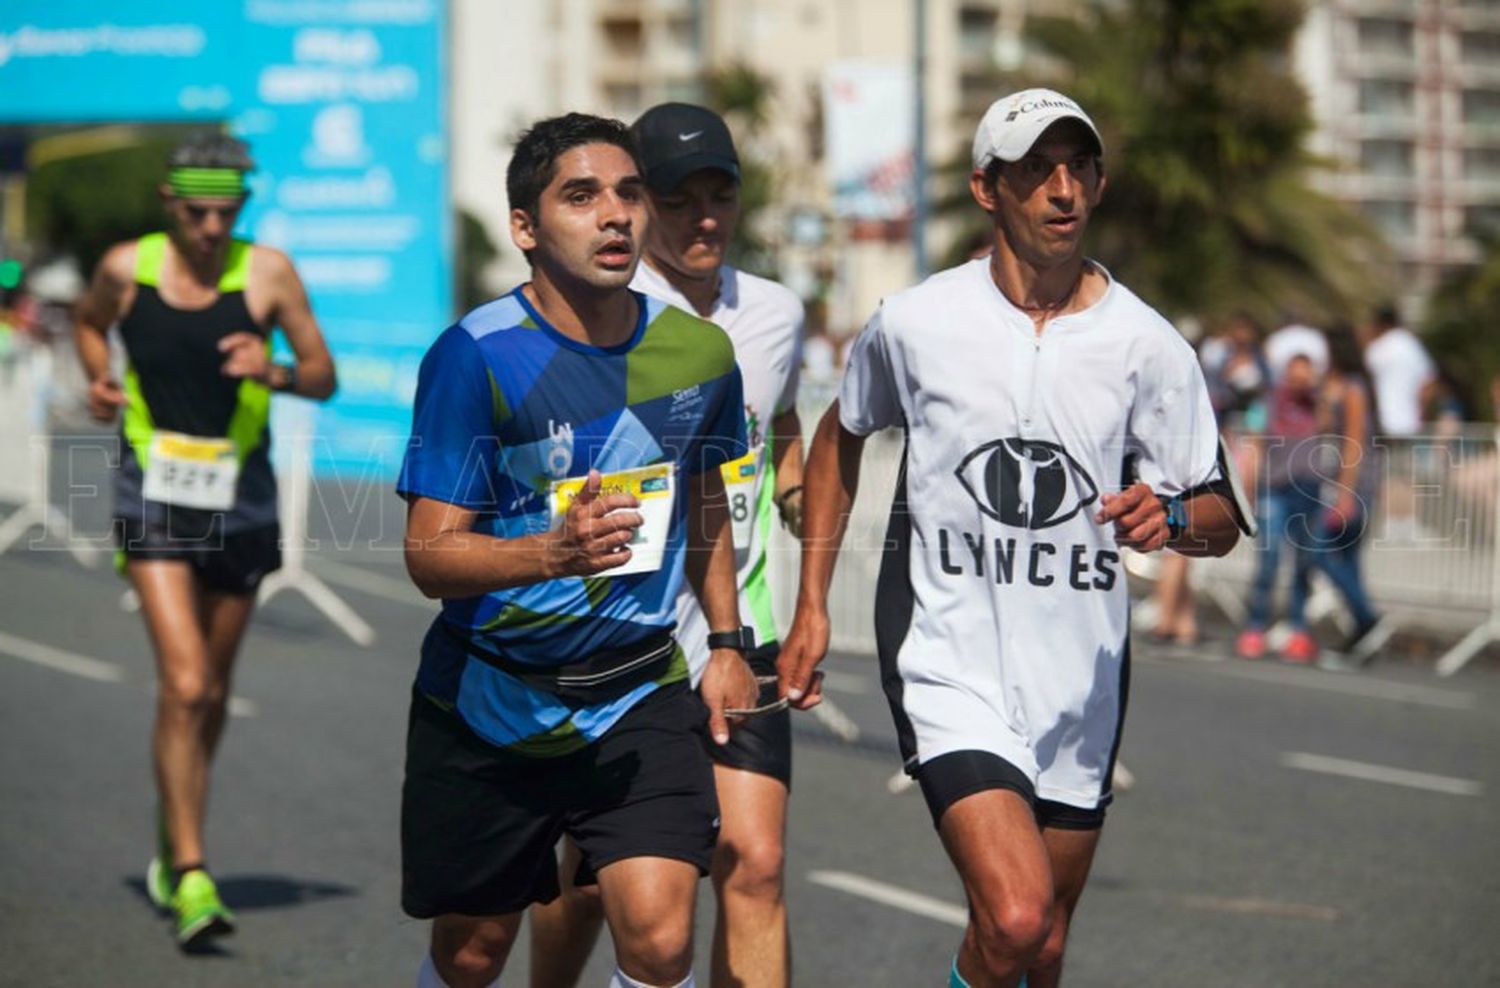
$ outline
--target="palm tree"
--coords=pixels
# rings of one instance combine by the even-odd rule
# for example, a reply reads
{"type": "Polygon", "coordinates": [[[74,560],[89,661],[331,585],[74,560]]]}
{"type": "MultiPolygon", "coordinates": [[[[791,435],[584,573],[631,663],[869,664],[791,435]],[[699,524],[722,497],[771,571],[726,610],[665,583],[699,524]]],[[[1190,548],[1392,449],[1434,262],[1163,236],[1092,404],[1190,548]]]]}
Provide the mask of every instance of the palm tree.
{"type": "Polygon", "coordinates": [[[1500,325],[1500,235],[1491,230],[1474,230],[1473,234],[1483,253],[1479,264],[1453,272],[1438,287],[1431,297],[1425,322],[1424,340],[1455,389],[1470,418],[1490,419],[1500,407],[1499,395],[1491,389],[1500,379],[1500,347],[1494,328],[1500,325]]]}
{"type": "Polygon", "coordinates": [[[1170,317],[1191,315],[1208,320],[1246,310],[1271,323],[1291,312],[1311,321],[1353,316],[1375,299],[1390,264],[1390,253],[1368,221],[1309,184],[1312,171],[1328,167],[1303,149],[1311,124],[1305,93],[1288,68],[1288,52],[1303,12],[1295,0],[1089,0],[1074,17],[1034,17],[1027,25],[1036,70],[1026,76],[997,74],[998,91],[1036,84],[1038,73],[1079,100],[1101,126],[1107,150],[1107,201],[1092,225],[1090,253],[1170,317]]]}

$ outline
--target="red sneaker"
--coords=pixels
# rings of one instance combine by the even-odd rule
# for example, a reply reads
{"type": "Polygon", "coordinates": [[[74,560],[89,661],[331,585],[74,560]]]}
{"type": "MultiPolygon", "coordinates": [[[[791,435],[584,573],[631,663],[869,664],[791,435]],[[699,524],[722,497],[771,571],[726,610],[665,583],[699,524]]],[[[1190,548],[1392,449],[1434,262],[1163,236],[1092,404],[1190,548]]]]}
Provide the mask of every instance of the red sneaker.
{"type": "Polygon", "coordinates": [[[1235,644],[1235,655],[1243,659],[1258,659],[1264,657],[1266,650],[1266,641],[1264,632],[1258,629],[1246,629],[1239,634],[1235,644]]]}
{"type": "Polygon", "coordinates": [[[1308,631],[1295,631],[1287,640],[1281,650],[1281,658],[1286,662],[1298,664],[1311,664],[1317,660],[1319,653],[1319,646],[1317,641],[1308,631]]]}

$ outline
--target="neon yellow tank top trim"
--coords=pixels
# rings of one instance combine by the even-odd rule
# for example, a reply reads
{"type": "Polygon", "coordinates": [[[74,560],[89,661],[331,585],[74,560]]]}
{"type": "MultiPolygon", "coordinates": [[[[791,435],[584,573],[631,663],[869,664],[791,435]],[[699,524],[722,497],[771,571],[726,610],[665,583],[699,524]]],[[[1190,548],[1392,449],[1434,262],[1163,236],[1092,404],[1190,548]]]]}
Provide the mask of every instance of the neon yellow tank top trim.
{"type": "MultiPolygon", "coordinates": [[[[247,379],[241,381],[237,394],[237,403],[228,426],[227,435],[233,442],[242,462],[263,442],[270,415],[271,390],[264,384],[247,379]]],[[[133,367],[127,367],[124,384],[126,403],[123,418],[123,431],[142,469],[148,465],[150,445],[155,429],[154,422],[141,390],[139,377],[133,367]]],[[[143,235],[137,242],[135,281],[157,288],[169,238],[164,231],[143,235]]],[[[230,244],[218,287],[221,293],[244,291],[248,281],[252,246],[251,242],[235,239],[230,244]]],[[[266,348],[269,357],[272,346],[268,338],[266,348]]]]}
{"type": "Polygon", "coordinates": [[[137,251],[135,277],[137,283],[154,287],[159,286],[159,278],[165,255],[167,243],[167,233],[158,232],[141,236],[137,242],[137,251]]]}
{"type": "MultiPolygon", "coordinates": [[[[164,261],[169,237],[164,231],[141,236],[137,242],[137,251],[135,277],[137,283],[159,288],[160,274],[164,261]]],[[[253,247],[252,242],[236,239],[231,241],[226,253],[224,266],[217,287],[221,293],[244,292],[247,286],[253,247]]]]}

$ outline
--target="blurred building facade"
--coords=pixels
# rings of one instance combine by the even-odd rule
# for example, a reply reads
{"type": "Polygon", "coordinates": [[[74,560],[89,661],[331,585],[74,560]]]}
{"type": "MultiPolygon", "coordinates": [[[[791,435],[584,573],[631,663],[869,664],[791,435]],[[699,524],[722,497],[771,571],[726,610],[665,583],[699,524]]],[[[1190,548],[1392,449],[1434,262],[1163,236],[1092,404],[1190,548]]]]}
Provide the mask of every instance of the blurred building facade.
{"type": "MultiPolygon", "coordinates": [[[[457,205],[481,219],[503,251],[488,273],[491,286],[500,291],[526,277],[525,263],[509,243],[503,176],[513,138],[530,120],[574,109],[629,119],[663,100],[703,101],[705,77],[742,67],[765,83],[768,95],[759,121],[736,121],[742,151],[770,167],[776,198],[756,219],[779,276],[809,301],[835,335],[854,332],[886,294],[912,283],[917,275],[908,221],[872,225],[841,221],[832,213],[832,194],[825,167],[823,86],[828,65],[845,61],[911,66],[916,28],[916,0],[547,0],[495,3],[490,0],[454,0],[452,39],[454,193],[457,205]]],[[[950,193],[938,169],[965,154],[978,118],[995,97],[994,69],[1020,59],[1020,36],[1028,6],[1060,6],[1028,0],[926,0],[926,142],[931,198],[950,193]]],[[[936,255],[947,242],[941,220],[928,226],[929,255],[936,255]]]]}
{"type": "Polygon", "coordinates": [[[1450,267],[1477,261],[1478,249],[1470,230],[1500,225],[1500,3],[1495,0],[1322,0],[1311,3],[1294,54],[1296,67],[1309,92],[1316,125],[1311,150],[1341,163],[1341,169],[1320,179],[1327,191],[1355,204],[1380,227],[1402,265],[1402,295],[1410,312],[1450,267]]]}
{"type": "MultiPolygon", "coordinates": [[[[498,291],[526,277],[524,261],[510,245],[503,179],[510,143],[526,122],[576,108],[629,120],[663,100],[705,101],[704,79],[741,68],[763,82],[768,93],[758,121],[735,120],[743,152],[770,167],[775,197],[755,220],[778,275],[815,306],[816,315],[836,336],[854,331],[888,292],[913,283],[917,275],[908,222],[862,223],[836,217],[825,146],[825,85],[830,65],[864,63],[910,67],[915,47],[915,0],[453,0],[453,186],[457,205],[479,216],[502,251],[486,279],[498,291]]],[[[1478,258],[1471,227],[1500,225],[1500,0],[1311,0],[1292,60],[1309,93],[1316,127],[1310,148],[1339,165],[1319,178],[1328,192],[1358,205],[1386,235],[1402,265],[1403,300],[1415,304],[1449,268],[1478,258]]],[[[998,95],[996,74],[1022,66],[1027,14],[1065,12],[1075,0],[925,0],[928,202],[962,194],[960,163],[982,110],[998,95]]],[[[928,224],[926,243],[934,266],[953,236],[940,217],[928,224]]]]}

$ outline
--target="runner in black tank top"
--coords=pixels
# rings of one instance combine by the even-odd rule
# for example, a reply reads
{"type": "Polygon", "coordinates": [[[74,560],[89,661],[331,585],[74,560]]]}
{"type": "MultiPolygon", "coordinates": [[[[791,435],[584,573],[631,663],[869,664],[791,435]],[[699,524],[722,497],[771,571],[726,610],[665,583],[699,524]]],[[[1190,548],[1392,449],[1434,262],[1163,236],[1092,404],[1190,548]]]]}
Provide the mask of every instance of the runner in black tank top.
{"type": "Polygon", "coordinates": [[[121,457],[114,484],[120,563],[135,589],[156,651],[159,680],[153,751],[159,789],[158,848],[147,872],[147,891],[157,907],[172,912],[177,940],[185,947],[232,931],[234,920],[205,869],[202,835],[209,766],[225,723],[228,682],[261,578],[279,565],[276,488],[269,460],[269,409],[272,390],[325,399],[334,389],[334,367],[297,275],[285,255],[229,236],[246,196],[243,174],[253,167],[244,144],[219,133],[191,139],[173,153],[161,195],[172,222],[170,230],[117,245],[106,253],[78,310],[75,335],[89,385],[90,414],[111,423],[123,407],[121,457]],[[118,324],[128,363],[123,385],[111,376],[108,331],[118,324]],[[293,365],[271,364],[268,335],[279,324],[297,360],[293,365]]]}

